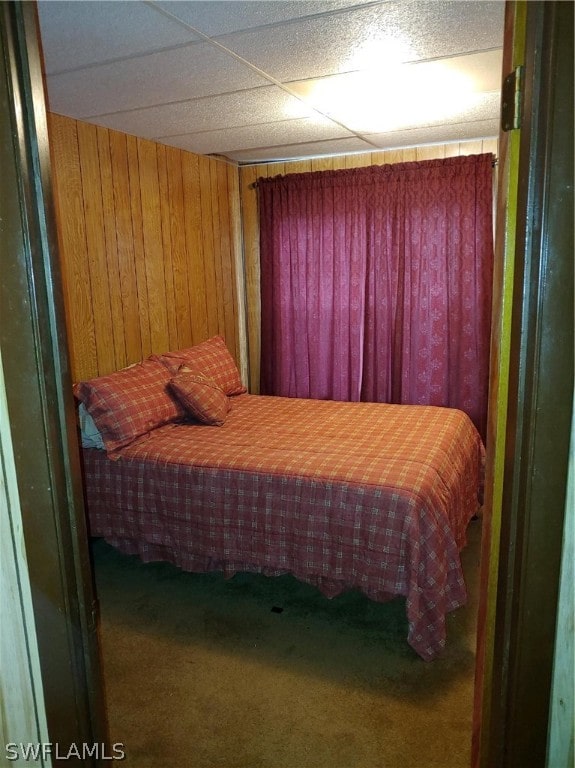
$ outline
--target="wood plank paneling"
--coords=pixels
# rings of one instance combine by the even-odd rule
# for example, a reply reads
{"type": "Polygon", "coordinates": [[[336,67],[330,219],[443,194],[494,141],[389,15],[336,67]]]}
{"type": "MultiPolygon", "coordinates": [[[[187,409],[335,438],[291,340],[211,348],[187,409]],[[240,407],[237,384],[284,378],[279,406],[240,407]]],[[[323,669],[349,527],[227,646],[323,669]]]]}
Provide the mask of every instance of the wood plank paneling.
{"type": "Polygon", "coordinates": [[[69,343],[70,362],[73,374],[79,370],[85,372],[86,379],[98,373],[94,320],[88,263],[82,185],[76,122],[54,115],[50,121],[51,159],[55,209],[67,212],[59,221],[58,233],[65,301],[67,327],[81,329],[82,344],[69,343]]]}
{"type": "Polygon", "coordinates": [[[331,159],[332,163],[331,167],[326,168],[323,170],[338,170],[347,168],[347,158],[345,155],[336,156],[331,159]]]}
{"type": "Polygon", "coordinates": [[[116,228],[114,221],[115,205],[109,134],[105,129],[98,127],[97,132],[102,202],[102,210],[104,230],[105,253],[107,264],[108,285],[110,294],[110,299],[112,330],[114,342],[114,368],[124,367],[127,363],[124,327],[123,308],[116,228]]]}
{"type": "Polygon", "coordinates": [[[228,166],[217,159],[207,158],[57,115],[49,115],[53,178],[65,296],[72,374],[76,381],[111,372],[153,354],[188,346],[221,332],[233,354],[240,363],[238,324],[238,289],[237,268],[242,239],[238,227],[240,203],[236,168],[231,167],[237,183],[230,183],[228,166]]]}
{"type": "Polygon", "coordinates": [[[387,164],[391,164],[487,152],[497,153],[497,139],[493,140],[458,142],[448,144],[411,148],[376,151],[369,153],[314,159],[310,161],[300,161],[246,166],[239,168],[242,224],[244,243],[244,260],[247,313],[246,319],[249,356],[249,387],[251,392],[255,393],[259,392],[261,307],[260,302],[259,225],[257,207],[257,194],[254,184],[258,178],[286,174],[320,170],[324,171],[387,164]]]}
{"type": "Polygon", "coordinates": [[[236,280],[235,271],[235,262],[232,255],[232,227],[230,217],[230,191],[228,187],[228,172],[227,165],[221,162],[214,165],[212,171],[212,194],[218,201],[218,219],[214,221],[219,239],[216,248],[220,256],[221,269],[220,286],[220,300],[223,312],[223,325],[221,333],[227,339],[230,350],[236,359],[239,359],[236,343],[238,322],[236,310],[235,293],[236,280]]]}
{"type": "Polygon", "coordinates": [[[133,313],[137,311],[141,334],[141,350],[143,358],[149,356],[152,350],[151,343],[150,321],[148,307],[147,284],[145,268],[145,256],[143,232],[143,221],[140,188],[140,174],[137,139],[132,136],[127,136],[127,147],[129,190],[129,200],[132,228],[134,263],[136,278],[136,287],[137,305],[131,309],[133,313]]]}
{"type": "MultiPolygon", "coordinates": [[[[133,310],[138,307],[138,291],[134,245],[133,224],[131,210],[127,136],[117,132],[108,132],[113,179],[114,207],[111,221],[108,223],[115,228],[121,301],[122,305],[123,333],[126,350],[126,364],[143,358],[142,345],[142,332],[138,313],[133,310]]],[[[117,368],[122,367],[122,363],[118,361],[117,368]]]]}
{"type": "Polygon", "coordinates": [[[165,292],[165,301],[168,335],[168,349],[175,349],[179,348],[175,302],[173,255],[171,233],[169,184],[167,173],[166,146],[158,145],[157,150],[158,176],[163,259],[165,292]]]}
{"type": "Polygon", "coordinates": [[[371,153],[362,153],[360,154],[355,154],[349,155],[345,157],[345,168],[351,168],[364,167],[372,165],[371,153]]]}
{"type": "Polygon", "coordinates": [[[209,170],[209,184],[211,209],[212,249],[215,255],[213,262],[214,268],[215,286],[217,297],[215,304],[217,308],[217,333],[224,335],[225,331],[223,285],[222,263],[221,242],[219,220],[220,210],[220,204],[218,192],[218,185],[217,168],[215,164],[211,164],[209,170]]]}
{"type": "Polygon", "coordinates": [[[259,375],[261,346],[260,329],[261,306],[260,295],[259,227],[256,189],[252,186],[258,177],[268,173],[268,167],[251,166],[240,169],[240,192],[242,204],[241,212],[243,225],[245,282],[246,300],[246,317],[249,357],[248,361],[249,369],[249,389],[253,392],[259,392],[259,375]]]}
{"type": "MultiPolygon", "coordinates": [[[[321,157],[312,159],[311,164],[311,170],[314,172],[319,171],[334,170],[333,162],[334,158],[328,157],[321,157]]],[[[272,175],[276,175],[275,173],[272,175]]]]}
{"type": "Polygon", "coordinates": [[[156,353],[197,344],[216,333],[223,335],[253,393],[259,390],[260,318],[259,224],[254,183],[258,177],[391,163],[483,152],[497,152],[497,141],[460,142],[442,146],[376,151],[366,154],[240,167],[56,115],[50,115],[54,193],[57,213],[72,370],[75,381],[101,375],[156,353]]]}
{"type": "Polygon", "coordinates": [[[430,146],[416,147],[416,157],[417,161],[422,161],[436,159],[445,159],[445,149],[444,145],[432,145],[430,146]]]}
{"type": "Polygon", "coordinates": [[[193,343],[199,343],[209,336],[207,319],[208,309],[206,298],[205,276],[203,258],[203,248],[200,198],[199,156],[188,154],[182,161],[182,173],[184,192],[185,222],[185,230],[187,253],[193,255],[188,264],[188,280],[193,343]]]}
{"type": "Polygon", "coordinates": [[[137,143],[139,168],[143,240],[145,257],[144,262],[144,270],[147,290],[150,333],[150,352],[156,354],[169,350],[170,345],[168,327],[164,261],[160,199],[160,193],[156,144],[138,138],[137,143]]]}
{"type": "Polygon", "coordinates": [[[241,211],[241,201],[238,169],[228,164],[226,169],[228,181],[230,233],[231,237],[230,243],[235,275],[235,295],[239,298],[235,307],[238,331],[236,357],[239,362],[243,382],[249,383],[248,368],[248,344],[247,331],[244,244],[241,211]]]}
{"type": "MultiPolygon", "coordinates": [[[[212,204],[210,166],[211,162],[209,158],[200,156],[198,160],[199,164],[199,173],[201,225],[202,242],[204,257],[203,261],[206,303],[207,307],[218,307],[218,293],[215,266],[215,260],[212,256],[214,249],[212,218],[212,204]]],[[[207,325],[209,337],[219,333],[218,312],[207,312],[207,325]]]]}
{"type": "Polygon", "coordinates": [[[166,147],[166,170],[168,183],[169,203],[169,219],[174,297],[174,308],[177,330],[177,348],[184,348],[193,345],[191,318],[189,308],[188,262],[186,244],[184,193],[180,151],[170,147],[166,147]]]}
{"type": "Polygon", "coordinates": [[[85,215],[86,247],[90,280],[94,321],[98,369],[113,370],[115,366],[114,351],[113,324],[111,311],[109,278],[102,205],[102,191],[96,126],[78,122],[77,132],[79,153],[82,158],[82,176],[83,204],[85,215]]]}

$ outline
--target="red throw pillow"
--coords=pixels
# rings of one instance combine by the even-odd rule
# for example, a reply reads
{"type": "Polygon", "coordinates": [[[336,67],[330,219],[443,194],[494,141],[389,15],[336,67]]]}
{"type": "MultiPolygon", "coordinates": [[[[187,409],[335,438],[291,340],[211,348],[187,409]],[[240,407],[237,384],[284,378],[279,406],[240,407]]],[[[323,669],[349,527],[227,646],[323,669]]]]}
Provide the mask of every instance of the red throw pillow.
{"type": "Polygon", "coordinates": [[[85,406],[101,435],[107,451],[112,452],[125,446],[156,428],[183,418],[185,414],[185,410],[169,390],[170,373],[159,361],[150,358],[119,371],[87,381],[81,382],[75,386],[75,394],[85,406]]]}
{"type": "Polygon", "coordinates": [[[171,379],[170,386],[182,405],[197,420],[207,425],[222,426],[231,406],[228,398],[222,390],[212,379],[192,371],[183,366],[175,377],[171,379]]]}
{"type": "Polygon", "coordinates": [[[244,393],[247,391],[241,380],[237,366],[222,337],[215,336],[198,345],[173,352],[169,352],[159,356],[158,358],[172,374],[176,374],[183,364],[193,371],[210,379],[227,395],[231,396],[244,393]]]}

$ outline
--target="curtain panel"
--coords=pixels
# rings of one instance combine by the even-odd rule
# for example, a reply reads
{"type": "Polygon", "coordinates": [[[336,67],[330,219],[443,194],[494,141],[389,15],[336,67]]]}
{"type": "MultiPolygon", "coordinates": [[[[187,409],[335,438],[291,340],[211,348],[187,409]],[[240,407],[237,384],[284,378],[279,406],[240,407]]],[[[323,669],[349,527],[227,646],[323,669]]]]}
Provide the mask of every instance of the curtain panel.
{"type": "Polygon", "coordinates": [[[486,424],[493,259],[492,208],[492,154],[481,154],[437,160],[283,176],[258,180],[260,231],[262,326],[261,393],[307,398],[437,405],[458,408],[468,413],[484,437],[486,424]]]}

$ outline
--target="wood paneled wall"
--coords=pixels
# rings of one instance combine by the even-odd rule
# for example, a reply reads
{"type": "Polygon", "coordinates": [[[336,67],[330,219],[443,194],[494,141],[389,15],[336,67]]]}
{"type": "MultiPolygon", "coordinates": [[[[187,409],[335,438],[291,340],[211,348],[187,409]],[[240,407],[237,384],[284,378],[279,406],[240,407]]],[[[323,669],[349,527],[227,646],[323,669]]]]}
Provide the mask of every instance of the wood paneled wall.
{"type": "Polygon", "coordinates": [[[150,355],[189,346],[218,333],[223,336],[236,360],[241,363],[238,330],[243,303],[238,302],[240,239],[238,169],[229,164],[54,114],[49,116],[53,182],[63,276],[72,373],[75,381],[111,372],[150,355]]]}
{"type": "Polygon", "coordinates": [[[290,162],[237,167],[215,159],[201,156],[51,113],[49,117],[53,182],[65,296],[72,375],[75,382],[117,370],[148,355],[189,346],[218,333],[224,337],[252,392],[259,392],[260,344],[260,308],[259,229],[256,191],[253,184],[259,177],[438,158],[484,152],[497,153],[497,141],[475,141],[290,162]]]}
{"type": "Polygon", "coordinates": [[[497,156],[497,139],[451,143],[432,146],[323,158],[301,161],[244,166],[239,169],[245,268],[245,283],[247,314],[247,335],[249,362],[249,389],[256,394],[259,390],[260,352],[260,294],[259,227],[256,190],[253,185],[258,178],[294,173],[329,170],[443,158],[462,155],[477,154],[490,152],[497,156]]]}

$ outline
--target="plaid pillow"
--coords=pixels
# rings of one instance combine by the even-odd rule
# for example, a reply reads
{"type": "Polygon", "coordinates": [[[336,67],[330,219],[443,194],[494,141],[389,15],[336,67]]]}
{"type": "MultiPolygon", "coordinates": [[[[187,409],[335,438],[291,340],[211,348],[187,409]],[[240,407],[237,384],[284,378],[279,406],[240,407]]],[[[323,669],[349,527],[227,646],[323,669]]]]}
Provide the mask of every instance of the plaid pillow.
{"type": "Polygon", "coordinates": [[[193,371],[210,379],[227,395],[234,395],[241,394],[247,391],[241,380],[237,366],[222,337],[215,336],[198,345],[173,352],[169,352],[158,357],[161,361],[172,374],[176,374],[183,364],[193,371]]]}
{"type": "Polygon", "coordinates": [[[194,372],[182,366],[179,373],[170,381],[170,386],[182,404],[193,417],[205,424],[217,426],[222,425],[231,406],[228,398],[224,392],[209,378],[194,372]]]}
{"type": "Polygon", "coordinates": [[[75,387],[75,393],[90,415],[102,437],[106,450],[110,453],[125,446],[154,429],[167,423],[184,418],[185,410],[168,389],[170,373],[159,361],[150,358],[144,361],[110,374],[80,383],[75,387]]]}

